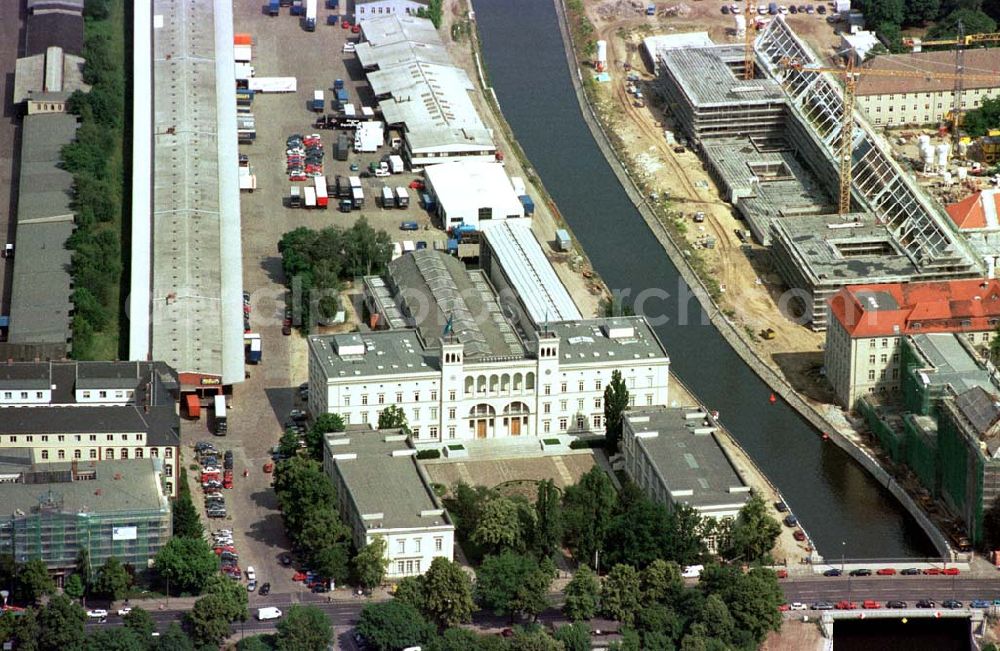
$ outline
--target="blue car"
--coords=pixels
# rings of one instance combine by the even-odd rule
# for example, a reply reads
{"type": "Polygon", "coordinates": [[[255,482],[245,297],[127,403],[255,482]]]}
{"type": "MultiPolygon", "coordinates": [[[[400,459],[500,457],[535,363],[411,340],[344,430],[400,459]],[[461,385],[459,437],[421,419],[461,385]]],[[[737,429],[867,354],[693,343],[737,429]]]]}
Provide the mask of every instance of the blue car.
{"type": "Polygon", "coordinates": [[[981,599],[977,599],[970,602],[969,606],[972,608],[981,609],[985,609],[991,607],[991,601],[981,599]]]}

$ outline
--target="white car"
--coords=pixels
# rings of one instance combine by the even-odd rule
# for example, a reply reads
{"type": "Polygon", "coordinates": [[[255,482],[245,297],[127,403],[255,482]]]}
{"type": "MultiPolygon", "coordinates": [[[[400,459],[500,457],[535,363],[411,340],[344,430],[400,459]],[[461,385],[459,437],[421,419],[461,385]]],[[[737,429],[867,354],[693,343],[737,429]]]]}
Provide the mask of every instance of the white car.
{"type": "Polygon", "coordinates": [[[102,619],[108,617],[108,611],[104,609],[93,609],[87,611],[87,617],[91,618],[95,618],[102,619]]]}
{"type": "Polygon", "coordinates": [[[351,42],[348,42],[343,45],[343,47],[342,51],[345,53],[351,53],[355,52],[355,44],[351,42]]]}
{"type": "Polygon", "coordinates": [[[799,602],[794,602],[790,604],[790,610],[807,610],[806,604],[799,602]]]}
{"type": "Polygon", "coordinates": [[[258,608],[257,620],[262,621],[280,618],[282,616],[282,612],[280,609],[273,607],[258,608]]]}
{"type": "Polygon", "coordinates": [[[255,570],[253,566],[247,566],[246,573],[248,581],[255,582],[256,578],[255,570]]]}
{"type": "Polygon", "coordinates": [[[129,614],[132,610],[132,608],[128,606],[125,606],[118,610],[117,613],[119,616],[123,617],[129,614]]]}
{"type": "Polygon", "coordinates": [[[257,583],[255,579],[248,581],[247,587],[247,591],[250,592],[254,592],[257,588],[257,583]]]}

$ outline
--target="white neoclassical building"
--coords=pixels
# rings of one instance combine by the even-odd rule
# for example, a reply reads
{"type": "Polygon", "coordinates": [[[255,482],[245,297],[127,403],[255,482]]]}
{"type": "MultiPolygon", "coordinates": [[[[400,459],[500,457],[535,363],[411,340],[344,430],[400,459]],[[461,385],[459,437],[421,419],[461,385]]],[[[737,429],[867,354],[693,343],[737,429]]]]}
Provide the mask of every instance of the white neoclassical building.
{"type": "Polygon", "coordinates": [[[350,424],[377,424],[379,412],[391,405],[404,409],[417,446],[472,440],[604,432],[603,393],[615,370],[622,372],[634,407],[667,404],[669,357],[644,317],[624,317],[543,323],[528,333],[521,329],[524,320],[505,314],[484,273],[466,270],[456,258],[425,249],[393,261],[387,278],[366,279],[366,297],[375,325],[390,325],[389,329],[370,332],[309,337],[310,412],[339,414],[350,424]]]}

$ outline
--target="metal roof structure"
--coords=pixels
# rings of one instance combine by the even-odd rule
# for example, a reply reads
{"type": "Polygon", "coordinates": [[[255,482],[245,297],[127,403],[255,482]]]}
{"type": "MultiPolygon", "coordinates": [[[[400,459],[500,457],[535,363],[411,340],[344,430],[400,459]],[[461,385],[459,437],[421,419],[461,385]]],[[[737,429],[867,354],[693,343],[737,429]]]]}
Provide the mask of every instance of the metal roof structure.
{"type": "Polygon", "coordinates": [[[582,315],[557,275],[531,230],[530,220],[505,220],[484,230],[485,239],[532,321],[536,324],[553,321],[570,321],[583,319],[582,315]]]}
{"type": "Polygon", "coordinates": [[[977,356],[968,344],[963,341],[964,335],[953,333],[912,334],[907,340],[927,365],[917,371],[925,385],[938,386],[949,386],[955,394],[961,394],[970,389],[978,386],[993,394],[1000,393],[1000,389],[994,384],[990,371],[978,361],[977,356]]]}
{"type": "Polygon", "coordinates": [[[419,62],[443,65],[450,65],[452,61],[444,45],[440,43],[424,43],[413,41],[402,41],[378,46],[365,42],[359,43],[355,48],[356,56],[364,69],[386,69],[411,62],[419,62]]]}
{"type": "Polygon", "coordinates": [[[10,307],[10,327],[7,341],[17,344],[65,344],[71,338],[72,280],[70,273],[71,254],[65,243],[74,230],[74,215],[71,207],[73,176],[60,166],[62,147],[73,141],[78,124],[75,116],[64,114],[26,115],[23,120],[17,221],[15,237],[16,249],[10,307]]]}
{"type": "Polygon", "coordinates": [[[244,380],[241,297],[242,283],[236,121],[232,4],[223,0],[154,0],[151,14],[136,10],[137,53],[146,37],[139,33],[152,31],[151,83],[143,79],[151,71],[141,69],[147,62],[136,56],[136,122],[151,122],[152,156],[139,149],[136,159],[137,170],[151,164],[151,176],[152,186],[144,206],[145,191],[135,198],[133,216],[139,241],[133,247],[133,287],[145,279],[139,274],[149,265],[148,290],[132,293],[132,329],[129,354],[133,359],[160,358],[181,372],[219,377],[225,385],[244,380]],[[153,104],[138,89],[151,87],[153,104]]]}
{"type": "Polygon", "coordinates": [[[502,164],[478,160],[461,160],[427,166],[424,171],[428,186],[436,197],[442,213],[450,218],[461,217],[476,217],[480,208],[492,208],[492,215],[490,219],[481,218],[472,225],[485,230],[489,222],[496,223],[511,217],[524,218],[524,209],[502,164]]]}
{"type": "Polygon", "coordinates": [[[407,63],[369,73],[368,80],[377,97],[389,96],[379,102],[387,124],[406,124],[406,136],[412,150],[419,150],[436,147],[467,146],[471,149],[495,149],[490,133],[483,123],[468,94],[476,88],[465,71],[455,66],[412,61],[407,63]]]}
{"type": "Polygon", "coordinates": [[[67,54],[60,48],[54,46],[47,49],[45,53],[17,59],[16,66],[13,103],[18,104],[43,93],[60,93],[67,97],[77,90],[88,92],[91,87],[83,82],[83,67],[85,60],[81,57],[67,54]]]}
{"type": "Polygon", "coordinates": [[[412,16],[386,15],[388,16],[366,19],[361,25],[363,40],[377,47],[405,41],[432,44],[442,44],[441,39],[431,20],[412,16]]]}

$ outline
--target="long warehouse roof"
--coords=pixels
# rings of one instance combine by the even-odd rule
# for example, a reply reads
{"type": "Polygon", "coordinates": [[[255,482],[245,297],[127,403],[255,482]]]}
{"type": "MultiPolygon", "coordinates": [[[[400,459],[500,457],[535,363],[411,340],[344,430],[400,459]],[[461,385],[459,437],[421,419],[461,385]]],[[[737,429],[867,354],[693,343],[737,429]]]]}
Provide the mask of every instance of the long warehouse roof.
{"type": "MultiPolygon", "coordinates": [[[[149,302],[133,303],[133,310],[145,311],[149,323],[149,350],[141,350],[142,336],[133,337],[132,358],[163,360],[181,372],[221,377],[223,384],[239,382],[244,379],[241,310],[242,275],[237,151],[232,6],[227,0],[192,0],[183,4],[168,0],[154,0],[152,14],[152,88],[155,113],[150,106],[153,136],[152,169],[151,224],[147,254],[151,256],[149,302]]],[[[136,101],[148,103],[148,97],[136,95],[136,101]]],[[[133,320],[143,327],[143,318],[133,320]]],[[[144,219],[142,212],[133,218],[144,219]]]]}
{"type": "Polygon", "coordinates": [[[558,277],[530,228],[530,219],[497,222],[484,230],[484,234],[501,267],[527,310],[532,321],[536,324],[559,321],[575,321],[583,318],[565,287],[558,277]]]}

